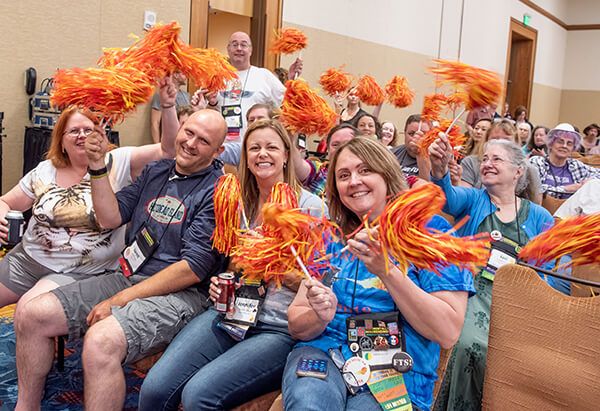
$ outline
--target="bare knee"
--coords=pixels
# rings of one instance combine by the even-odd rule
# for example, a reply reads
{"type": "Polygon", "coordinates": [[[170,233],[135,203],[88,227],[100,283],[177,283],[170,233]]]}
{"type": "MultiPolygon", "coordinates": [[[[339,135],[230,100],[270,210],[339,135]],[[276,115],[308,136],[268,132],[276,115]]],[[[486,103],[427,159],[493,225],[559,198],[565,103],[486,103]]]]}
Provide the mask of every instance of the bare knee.
{"type": "Polygon", "coordinates": [[[34,333],[50,337],[67,333],[66,318],[61,304],[57,297],[51,293],[45,293],[23,303],[19,302],[15,311],[14,325],[16,334],[25,334],[34,333]]]}
{"type": "Polygon", "coordinates": [[[111,316],[93,325],[87,332],[84,338],[82,357],[84,367],[101,367],[105,366],[110,362],[116,361],[120,364],[125,357],[127,348],[127,344],[124,333],[118,322],[114,317],[111,316]]]}

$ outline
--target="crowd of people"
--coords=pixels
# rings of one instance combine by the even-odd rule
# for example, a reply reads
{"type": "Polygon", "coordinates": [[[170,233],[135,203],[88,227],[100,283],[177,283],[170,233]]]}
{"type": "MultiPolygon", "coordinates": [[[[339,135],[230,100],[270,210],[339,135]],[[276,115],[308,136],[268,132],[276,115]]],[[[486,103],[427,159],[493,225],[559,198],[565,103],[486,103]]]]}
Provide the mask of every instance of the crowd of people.
{"type": "MultiPolygon", "coordinates": [[[[446,135],[441,133],[426,153],[419,149],[420,141],[433,125],[415,113],[406,118],[403,145],[395,123],[378,120],[380,105],[368,114],[353,92],[335,102],[341,119],[325,138],[328,160],[308,158],[298,144],[298,135],[287,132],[272,110],[282,102],[284,87],[273,72],[249,65],[253,45],[247,33],[233,33],[227,47],[231,64],[239,71],[239,79],[218,95],[201,87],[191,98],[178,90],[184,80],[179,72],[160,81],[152,113],[153,136],[161,129],[161,139],[148,146],[112,148],[94,112],[75,107],[64,110],[55,126],[47,159],[21,179],[18,185],[0,197],[0,243],[7,244],[7,211],[33,209],[23,240],[0,261],[0,306],[16,303],[15,320],[19,410],[39,409],[54,356],[56,335],[83,340],[82,360],[86,409],[122,409],[126,387],[121,365],[165,351],[146,377],[140,391],[139,409],[230,409],[260,395],[280,389],[285,410],[380,410],[382,400],[373,394],[368,371],[396,369],[392,386],[402,386],[394,400],[415,410],[481,410],[493,280],[501,261],[516,260],[517,250],[554,223],[552,215],[539,204],[545,195],[576,202],[579,212],[596,212],[589,196],[597,196],[600,171],[573,157],[599,154],[599,127],[594,123],[584,129],[584,137],[569,123],[552,128],[531,125],[524,107],[498,115],[494,106],[473,109],[466,121],[468,138],[456,157],[446,135]],[[221,297],[217,274],[236,270],[211,244],[215,225],[214,192],[226,164],[237,170],[247,220],[240,223],[243,229],[261,233],[261,210],[276,183],[286,182],[296,194],[301,211],[318,217],[323,214],[338,225],[345,238],[327,241],[326,258],[338,271],[332,286],[292,271],[279,287],[273,282],[266,283],[256,319],[235,336],[222,315],[212,305],[221,297]],[[404,272],[383,257],[378,236],[372,228],[390,196],[429,181],[441,188],[447,198],[443,211],[458,221],[471,217],[455,232],[443,216],[435,216],[426,224],[429,230],[463,236],[489,232],[493,240],[489,260],[476,274],[454,265],[442,269],[441,275],[411,266],[404,272]],[[446,375],[436,375],[441,348],[453,349],[446,375]],[[396,364],[396,354],[412,359],[408,368],[396,364]],[[432,390],[438,377],[443,382],[435,404],[432,390]],[[300,373],[307,362],[318,367],[300,373]]],[[[550,286],[568,294],[569,282],[543,277],[550,286]]],[[[288,70],[291,79],[303,69],[299,59],[288,70]]]]}

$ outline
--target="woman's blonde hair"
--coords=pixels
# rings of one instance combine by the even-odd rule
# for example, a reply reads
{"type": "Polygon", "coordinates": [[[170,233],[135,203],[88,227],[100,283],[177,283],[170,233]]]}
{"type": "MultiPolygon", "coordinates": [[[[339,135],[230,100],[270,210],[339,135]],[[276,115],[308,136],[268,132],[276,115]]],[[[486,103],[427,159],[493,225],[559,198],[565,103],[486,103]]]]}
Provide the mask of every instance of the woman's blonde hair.
{"type": "Polygon", "coordinates": [[[284,176],[283,182],[287,183],[296,193],[299,199],[301,192],[301,186],[297,180],[294,169],[293,158],[291,155],[291,140],[288,133],[278,120],[263,119],[253,122],[248,128],[243,139],[241,157],[239,171],[242,199],[247,217],[250,222],[254,221],[259,214],[258,205],[259,193],[258,184],[256,178],[250,171],[248,167],[248,160],[247,149],[249,136],[255,131],[261,129],[270,129],[276,132],[281,139],[285,148],[287,160],[284,164],[283,172],[284,176]]]}
{"type": "Polygon", "coordinates": [[[342,203],[337,189],[336,168],[338,160],[345,152],[349,151],[359,158],[374,172],[380,175],[385,181],[387,188],[387,195],[390,196],[408,188],[407,183],[397,159],[390,150],[377,141],[369,137],[358,136],[345,143],[339,148],[335,152],[329,166],[326,188],[330,218],[339,225],[344,234],[348,234],[355,230],[361,223],[361,216],[357,216],[342,203]]]}
{"type": "Polygon", "coordinates": [[[503,119],[496,122],[492,122],[490,127],[487,131],[485,138],[476,143],[472,153],[481,161],[483,157],[485,150],[485,144],[488,142],[492,132],[499,128],[507,135],[513,136],[515,143],[521,146],[521,142],[516,128],[513,121],[509,119],[503,119]]]}

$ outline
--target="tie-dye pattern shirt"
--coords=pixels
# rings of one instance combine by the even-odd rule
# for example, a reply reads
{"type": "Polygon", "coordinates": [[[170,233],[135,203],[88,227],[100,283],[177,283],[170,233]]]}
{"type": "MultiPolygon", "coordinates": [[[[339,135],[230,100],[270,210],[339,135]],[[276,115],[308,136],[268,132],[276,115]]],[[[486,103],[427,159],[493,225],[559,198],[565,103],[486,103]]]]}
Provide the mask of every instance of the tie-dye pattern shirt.
{"type": "MultiPolygon", "coordinates": [[[[347,359],[353,356],[346,343],[346,319],[349,315],[373,312],[384,312],[396,310],[392,296],[376,284],[377,277],[369,272],[361,261],[346,252],[340,257],[337,253],[345,246],[340,243],[333,243],[328,246],[327,253],[334,253],[335,257],[330,260],[331,264],[342,269],[337,277],[342,277],[331,286],[338,300],[337,314],[321,335],[312,341],[299,343],[298,345],[310,345],[325,351],[342,346],[342,352],[347,359]],[[354,308],[352,303],[354,288],[354,308]]],[[[413,369],[404,375],[405,384],[412,402],[424,409],[429,409],[433,401],[432,392],[437,375],[436,370],[439,362],[440,346],[422,336],[403,318],[407,352],[411,355],[414,361],[413,369]]],[[[461,291],[474,292],[472,275],[469,271],[460,269],[454,266],[441,270],[441,277],[427,270],[418,270],[411,266],[407,275],[416,285],[428,293],[439,291],[461,291]]],[[[427,225],[428,229],[446,231],[451,228],[448,222],[440,216],[434,216],[427,225]]]]}

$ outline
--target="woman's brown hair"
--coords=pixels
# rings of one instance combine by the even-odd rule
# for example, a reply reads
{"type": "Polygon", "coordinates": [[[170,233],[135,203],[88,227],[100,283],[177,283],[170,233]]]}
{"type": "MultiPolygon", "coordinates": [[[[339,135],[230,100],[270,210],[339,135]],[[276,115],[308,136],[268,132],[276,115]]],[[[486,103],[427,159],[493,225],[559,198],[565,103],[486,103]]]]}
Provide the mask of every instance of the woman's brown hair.
{"type": "Polygon", "coordinates": [[[379,142],[369,137],[358,136],[343,144],[334,154],[329,167],[326,188],[330,218],[339,225],[344,234],[348,234],[355,230],[361,223],[360,217],[356,215],[342,203],[337,189],[336,172],[337,161],[343,153],[349,151],[359,158],[374,172],[380,175],[386,183],[387,187],[387,195],[390,196],[408,188],[407,184],[398,161],[388,148],[384,146],[379,142]]]}
{"type": "Polygon", "coordinates": [[[254,131],[267,128],[275,131],[282,141],[287,153],[287,163],[284,163],[284,167],[283,171],[284,177],[283,182],[287,183],[296,193],[300,198],[301,190],[301,186],[297,180],[294,169],[293,158],[290,154],[291,152],[291,140],[288,133],[278,120],[263,119],[253,122],[248,128],[243,139],[241,157],[239,171],[242,200],[247,217],[250,222],[254,221],[259,213],[258,206],[259,193],[258,184],[255,177],[250,171],[248,167],[248,159],[247,152],[248,138],[254,131]]]}

